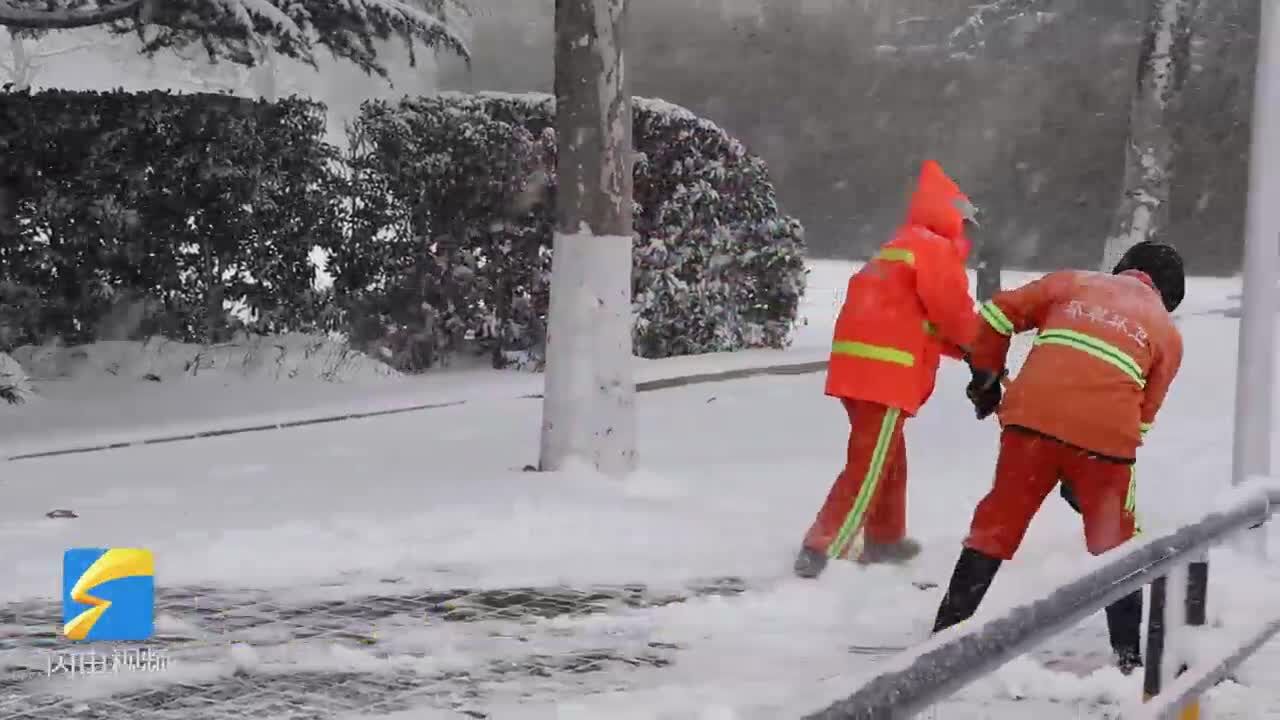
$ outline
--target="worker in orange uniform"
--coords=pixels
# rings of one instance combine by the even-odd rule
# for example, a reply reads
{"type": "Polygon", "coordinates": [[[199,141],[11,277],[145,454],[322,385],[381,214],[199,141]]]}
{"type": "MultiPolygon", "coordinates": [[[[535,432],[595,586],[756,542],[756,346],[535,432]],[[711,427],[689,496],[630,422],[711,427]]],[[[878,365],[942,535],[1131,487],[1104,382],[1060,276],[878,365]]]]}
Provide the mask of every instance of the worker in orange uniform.
{"type": "MultiPolygon", "coordinates": [[[[968,392],[980,420],[998,409],[1002,431],[993,487],[978,506],[936,619],[934,633],[965,620],[975,612],[1003,561],[1013,559],[1032,518],[1047,495],[1061,482],[1064,496],[1082,514],[1085,544],[1095,556],[1130,540],[1137,532],[1134,462],[1142,437],[1151,426],[1181,365],[1183,342],[1170,314],[1183,300],[1185,280],[1181,258],[1172,246],[1146,241],[1130,248],[1111,273],[1057,271],[1015,290],[999,293],[979,310],[984,321],[971,352],[972,380],[968,392]],[[1001,401],[1001,383],[992,381],[1003,373],[1012,334],[1038,329],[1032,350],[1001,401]]],[[[1107,606],[1108,630],[1117,665],[1126,675],[1141,664],[1139,640],[1142,611],[1141,589],[1107,606]]]]}
{"type": "Polygon", "coordinates": [[[856,536],[866,527],[860,562],[903,562],[917,555],[921,546],[906,534],[906,458],[903,425],[932,395],[941,355],[962,359],[978,325],[964,264],[972,246],[965,229],[976,225],[976,209],[936,161],[924,161],[904,225],[848,283],[845,299],[836,323],[824,393],[841,399],[851,424],[845,465],[806,535],[793,569],[799,577],[817,578],[831,558],[848,558],[856,536]]]}

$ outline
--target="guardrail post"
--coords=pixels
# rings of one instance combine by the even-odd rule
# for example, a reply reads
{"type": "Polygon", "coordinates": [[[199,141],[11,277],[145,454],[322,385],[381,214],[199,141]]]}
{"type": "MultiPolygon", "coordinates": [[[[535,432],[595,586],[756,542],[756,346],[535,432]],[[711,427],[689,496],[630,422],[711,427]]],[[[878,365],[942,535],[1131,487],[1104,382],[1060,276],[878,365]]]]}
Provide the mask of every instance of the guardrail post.
{"type": "MultiPolygon", "coordinates": [[[[1205,623],[1205,604],[1207,597],[1207,557],[1203,556],[1190,564],[1176,569],[1152,582],[1150,593],[1146,656],[1144,663],[1144,703],[1155,697],[1178,676],[1187,671],[1188,667],[1178,655],[1181,648],[1170,640],[1178,627],[1201,626],[1205,623]],[[1171,581],[1174,585],[1171,593],[1169,585],[1171,581]]],[[[1201,719],[1199,699],[1195,699],[1183,706],[1178,716],[1178,720],[1197,720],[1201,719]]],[[[1183,640],[1188,639],[1183,632],[1183,640]]]]}
{"type": "MultiPolygon", "coordinates": [[[[1185,613],[1186,625],[1189,629],[1187,635],[1188,639],[1195,640],[1199,631],[1206,623],[1207,615],[1207,590],[1209,566],[1207,552],[1198,559],[1189,564],[1187,570],[1187,586],[1185,602],[1185,613]]],[[[1187,703],[1182,710],[1178,720],[1199,720],[1203,717],[1200,699],[1197,697],[1187,703]]],[[[1180,673],[1186,671],[1185,663],[1180,673]]]]}
{"type": "Polygon", "coordinates": [[[1161,576],[1150,584],[1146,653],[1144,663],[1144,674],[1143,697],[1145,703],[1159,694],[1162,684],[1162,666],[1164,662],[1167,576],[1161,576]]]}

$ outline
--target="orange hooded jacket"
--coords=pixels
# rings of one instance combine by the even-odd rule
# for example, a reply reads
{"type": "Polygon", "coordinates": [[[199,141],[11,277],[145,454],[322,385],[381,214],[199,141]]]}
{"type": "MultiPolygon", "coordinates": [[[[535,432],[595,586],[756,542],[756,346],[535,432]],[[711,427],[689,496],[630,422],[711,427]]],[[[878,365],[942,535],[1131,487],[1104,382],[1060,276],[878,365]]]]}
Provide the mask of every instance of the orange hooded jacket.
{"type": "Polygon", "coordinates": [[[1081,271],[1057,271],[1019,288],[999,293],[979,311],[984,319],[972,350],[973,367],[993,372],[1003,371],[1012,335],[1034,329],[1038,331],[1033,348],[1005,393],[998,415],[1002,425],[1027,428],[1101,455],[1132,461],[1142,438],[1154,420],[1182,363],[1182,339],[1149,276],[1134,269],[1115,275],[1081,271]]]}
{"type": "Polygon", "coordinates": [[[977,333],[977,318],[969,292],[965,261],[971,248],[963,227],[965,217],[960,207],[969,201],[935,160],[925,161],[903,225],[886,245],[848,282],[845,300],[837,319],[825,390],[827,395],[877,403],[914,415],[933,392],[941,354],[961,359],[977,333]]]}

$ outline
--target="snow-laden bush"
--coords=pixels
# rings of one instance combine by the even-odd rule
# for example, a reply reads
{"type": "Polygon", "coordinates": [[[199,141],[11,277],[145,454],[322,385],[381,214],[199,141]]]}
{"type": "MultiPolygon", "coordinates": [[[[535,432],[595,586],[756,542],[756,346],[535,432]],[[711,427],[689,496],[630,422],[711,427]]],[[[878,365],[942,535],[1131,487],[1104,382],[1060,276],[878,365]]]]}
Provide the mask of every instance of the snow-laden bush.
{"type": "MultiPolygon", "coordinates": [[[[446,95],[366,105],[351,130],[351,147],[345,158],[323,142],[323,105],[294,98],[270,103],[216,95],[51,91],[0,94],[0,350],[59,341],[70,346],[161,337],[204,345],[222,344],[243,331],[272,335],[328,329],[400,369],[417,370],[441,364],[461,352],[488,354],[495,365],[539,359],[545,336],[556,172],[553,98],[543,95],[446,95]],[[333,288],[316,290],[312,250],[326,249],[333,288]]],[[[802,228],[779,210],[765,164],[716,125],[663,102],[638,99],[635,105],[635,349],[644,358],[786,344],[804,286],[802,228]]]]}
{"type": "MultiPolygon", "coordinates": [[[[328,267],[345,328],[358,347],[392,348],[400,368],[421,369],[464,349],[490,353],[497,365],[514,356],[537,356],[545,336],[555,187],[554,99],[547,95],[445,94],[396,102],[367,102],[351,131],[349,237],[331,247],[328,267]]],[[[798,222],[780,212],[766,165],[715,124],[664,102],[637,98],[634,105],[635,189],[634,297],[636,354],[650,358],[752,347],[785,346],[804,289],[803,232],[798,222]]]]}
{"type": "Polygon", "coordinates": [[[276,102],[256,101],[224,95],[50,90],[36,93],[0,93],[0,347],[43,343],[57,336],[70,345],[101,340],[104,324],[131,340],[158,334],[185,341],[216,342],[230,338],[239,324],[229,311],[236,304],[254,313],[253,331],[272,333],[302,329],[323,310],[312,289],[316,270],[309,256],[316,244],[331,244],[339,230],[340,189],[333,184],[337,150],[323,142],[326,123],[323,104],[293,97],[276,102]],[[133,318],[131,327],[120,326],[125,315],[133,318]]]}

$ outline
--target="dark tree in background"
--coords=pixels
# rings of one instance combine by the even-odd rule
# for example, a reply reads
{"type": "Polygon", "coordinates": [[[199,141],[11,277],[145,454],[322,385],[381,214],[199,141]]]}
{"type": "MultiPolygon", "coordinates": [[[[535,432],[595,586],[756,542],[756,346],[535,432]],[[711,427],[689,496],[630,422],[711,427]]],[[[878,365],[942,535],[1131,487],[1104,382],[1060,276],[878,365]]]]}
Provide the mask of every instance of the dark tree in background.
{"type": "MultiPolygon", "coordinates": [[[[921,158],[933,155],[956,177],[987,215],[982,235],[1001,239],[1010,268],[1097,267],[1124,193],[1126,142],[1148,0],[1026,0],[982,3],[979,23],[970,4],[933,0],[787,1],[777,0],[650,0],[632,7],[632,80],[636,95],[668,99],[716,121],[769,163],[784,209],[804,222],[810,256],[863,259],[901,222],[911,177],[921,158]]],[[[1181,248],[1193,273],[1232,273],[1239,268],[1258,0],[1207,2],[1192,20],[1191,62],[1181,101],[1169,107],[1180,150],[1173,159],[1166,238],[1181,248]]],[[[506,0],[469,0],[477,14],[473,67],[447,60],[441,85],[460,89],[551,90],[551,0],[530,0],[514,9],[506,0]]]]}
{"type": "Polygon", "coordinates": [[[998,238],[983,237],[978,240],[976,248],[976,286],[975,291],[976,299],[980,302],[984,302],[990,299],[1001,290],[1001,274],[1003,266],[1003,255],[998,238]]]}
{"type": "Polygon", "coordinates": [[[1150,0],[1146,4],[1146,21],[1137,63],[1136,83],[1130,103],[1129,131],[1125,146],[1124,182],[1113,233],[1107,238],[1100,269],[1108,272],[1130,246],[1149,239],[1165,240],[1170,214],[1171,177],[1178,148],[1175,113],[1190,73],[1192,24],[1200,0],[1150,0]]]}

